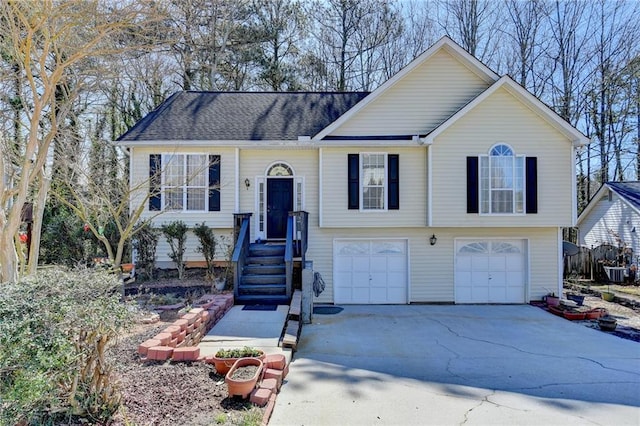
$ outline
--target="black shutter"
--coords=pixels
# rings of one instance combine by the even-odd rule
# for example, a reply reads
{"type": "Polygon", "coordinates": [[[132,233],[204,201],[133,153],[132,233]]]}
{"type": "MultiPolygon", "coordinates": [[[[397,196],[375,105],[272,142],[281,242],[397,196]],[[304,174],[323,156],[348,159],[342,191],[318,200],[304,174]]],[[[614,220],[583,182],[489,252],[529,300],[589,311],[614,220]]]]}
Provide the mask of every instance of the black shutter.
{"type": "Polygon", "coordinates": [[[348,209],[359,209],[359,154],[348,154],[348,209]]]}
{"type": "Polygon", "coordinates": [[[221,211],[220,200],[220,159],[221,159],[220,155],[209,155],[209,202],[208,211],[221,211]]]}
{"type": "Polygon", "coordinates": [[[149,158],[149,198],[148,207],[150,211],[161,211],[161,154],[151,154],[149,158]]]}
{"type": "Polygon", "coordinates": [[[479,213],[478,180],[479,182],[478,165],[478,157],[467,157],[467,189],[467,213],[479,213]]]}
{"type": "Polygon", "coordinates": [[[388,209],[393,210],[399,210],[399,154],[389,154],[388,157],[388,209]]]}
{"type": "Polygon", "coordinates": [[[538,197],[537,192],[537,157],[526,157],[526,177],[525,175],[526,181],[525,185],[526,191],[526,214],[533,214],[538,213],[538,209],[537,200],[538,197]]]}

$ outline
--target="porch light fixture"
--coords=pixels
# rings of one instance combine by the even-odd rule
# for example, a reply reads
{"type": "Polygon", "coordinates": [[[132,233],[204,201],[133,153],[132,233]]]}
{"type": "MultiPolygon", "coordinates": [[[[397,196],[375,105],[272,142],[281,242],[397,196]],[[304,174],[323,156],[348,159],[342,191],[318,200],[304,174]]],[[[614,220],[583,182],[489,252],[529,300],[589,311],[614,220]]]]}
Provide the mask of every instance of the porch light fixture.
{"type": "Polygon", "coordinates": [[[429,239],[430,245],[433,246],[435,245],[437,241],[437,238],[434,233],[429,239]]]}
{"type": "Polygon", "coordinates": [[[250,178],[245,178],[244,183],[247,190],[248,190],[251,184],[250,180],[248,179],[250,178]]]}

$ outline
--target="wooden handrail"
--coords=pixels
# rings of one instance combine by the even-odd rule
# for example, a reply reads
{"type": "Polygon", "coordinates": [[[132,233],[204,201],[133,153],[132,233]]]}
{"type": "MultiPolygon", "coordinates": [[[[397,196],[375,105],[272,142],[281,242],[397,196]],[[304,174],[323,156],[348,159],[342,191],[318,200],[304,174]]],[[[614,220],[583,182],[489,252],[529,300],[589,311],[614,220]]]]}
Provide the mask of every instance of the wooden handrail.
{"type": "Polygon", "coordinates": [[[294,253],[293,246],[294,218],[291,214],[287,219],[286,239],[285,246],[285,252],[284,256],[286,271],[286,290],[287,298],[291,298],[293,285],[293,257],[294,253]]]}
{"type": "Polygon", "coordinates": [[[243,213],[241,214],[234,214],[234,234],[238,233],[235,241],[235,245],[231,260],[234,268],[234,276],[233,280],[234,290],[234,297],[239,298],[239,283],[242,271],[249,253],[250,235],[250,223],[251,213],[243,213]]]}

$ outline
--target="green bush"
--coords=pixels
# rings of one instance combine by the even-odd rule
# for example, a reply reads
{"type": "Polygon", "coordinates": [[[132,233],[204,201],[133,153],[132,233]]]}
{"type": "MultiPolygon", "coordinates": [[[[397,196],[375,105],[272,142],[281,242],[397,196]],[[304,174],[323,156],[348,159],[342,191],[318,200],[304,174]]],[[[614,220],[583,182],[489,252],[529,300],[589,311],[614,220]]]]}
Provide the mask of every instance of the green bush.
{"type": "Polygon", "coordinates": [[[171,252],[168,256],[175,262],[178,273],[178,279],[182,280],[184,276],[185,266],[184,257],[184,253],[186,249],[186,243],[188,227],[184,222],[178,220],[169,223],[161,225],[161,230],[170,246],[171,252]]]}
{"type": "Polygon", "coordinates": [[[216,247],[216,239],[213,230],[210,228],[203,222],[202,224],[197,224],[193,229],[194,234],[198,237],[200,245],[198,246],[197,251],[203,254],[207,266],[206,277],[207,280],[213,280],[215,276],[215,272],[214,259],[216,247]]]}
{"type": "Polygon", "coordinates": [[[29,424],[35,425],[68,423],[75,421],[98,423],[107,421],[120,406],[121,397],[111,374],[111,367],[104,354],[107,347],[129,323],[129,310],[120,302],[119,281],[117,277],[106,272],[93,270],[71,271],[51,268],[14,284],[4,284],[0,293],[0,413],[0,425],[29,424]]]}
{"type": "Polygon", "coordinates": [[[154,274],[156,258],[156,251],[159,238],[159,229],[153,228],[149,222],[145,222],[138,225],[133,238],[133,246],[137,253],[136,264],[136,272],[144,272],[146,278],[150,280],[154,278],[154,274]]]}

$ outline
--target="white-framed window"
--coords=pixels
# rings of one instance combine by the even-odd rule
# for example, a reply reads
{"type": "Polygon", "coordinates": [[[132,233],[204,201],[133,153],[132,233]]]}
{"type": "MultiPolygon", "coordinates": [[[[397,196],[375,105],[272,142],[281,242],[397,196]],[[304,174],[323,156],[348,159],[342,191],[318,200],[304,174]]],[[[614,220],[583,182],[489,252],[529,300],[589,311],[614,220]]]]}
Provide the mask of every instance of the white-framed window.
{"type": "Polygon", "coordinates": [[[163,171],[162,176],[162,210],[181,211],[206,211],[208,207],[209,178],[208,173],[209,162],[207,154],[172,154],[162,154],[163,171]]]}
{"type": "Polygon", "coordinates": [[[480,156],[480,168],[479,172],[480,184],[479,198],[481,214],[525,214],[525,156],[516,155],[511,147],[505,144],[496,144],[489,151],[488,155],[480,156]]]}
{"type": "Polygon", "coordinates": [[[360,194],[361,200],[360,204],[362,210],[386,210],[387,188],[386,176],[387,176],[387,153],[360,153],[360,169],[361,189],[360,194]]]}

